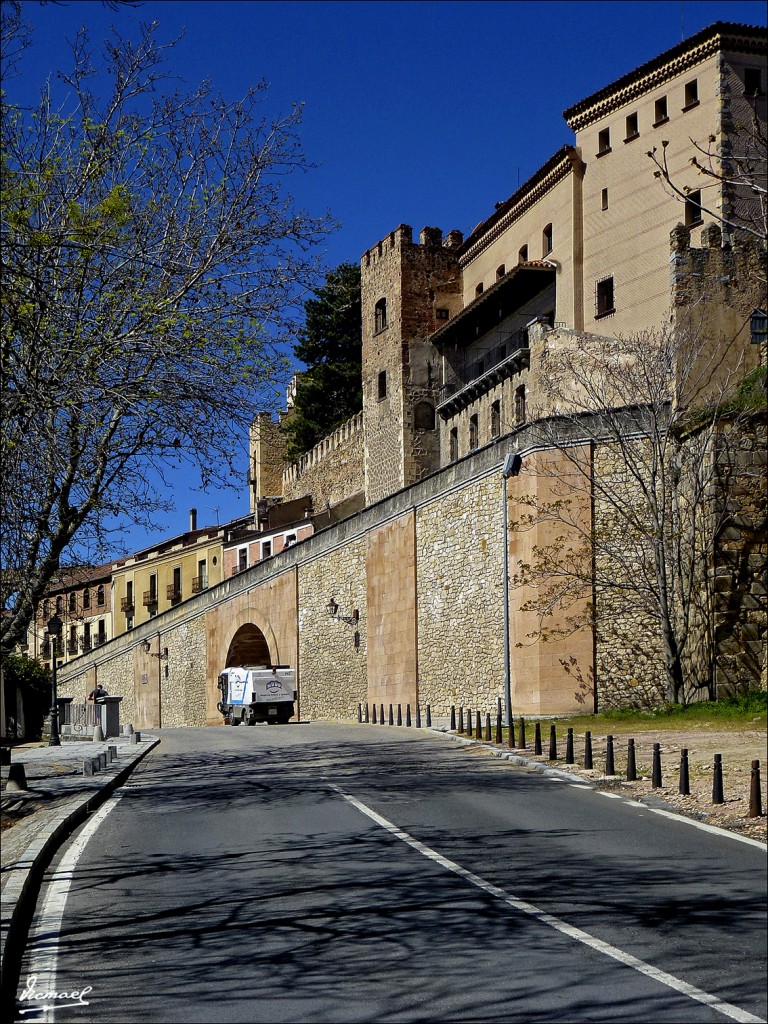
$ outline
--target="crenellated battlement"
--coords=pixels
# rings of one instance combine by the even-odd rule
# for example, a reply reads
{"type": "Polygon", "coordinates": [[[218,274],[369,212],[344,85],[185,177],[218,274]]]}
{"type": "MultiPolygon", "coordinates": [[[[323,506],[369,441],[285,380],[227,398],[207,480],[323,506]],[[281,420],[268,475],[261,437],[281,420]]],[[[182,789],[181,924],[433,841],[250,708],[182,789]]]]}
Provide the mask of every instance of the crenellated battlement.
{"type": "Polygon", "coordinates": [[[363,415],[362,411],[352,417],[321,441],[299,459],[284,468],[283,473],[283,494],[288,495],[293,493],[299,481],[307,472],[316,468],[322,463],[329,461],[330,457],[343,448],[350,448],[358,439],[362,447],[363,429],[363,415]]]}
{"type": "Polygon", "coordinates": [[[417,245],[425,249],[442,249],[455,250],[463,243],[463,233],[456,229],[450,230],[444,239],[442,229],[434,227],[425,227],[420,231],[418,244],[413,242],[413,230],[410,225],[402,224],[371,248],[362,254],[361,263],[362,267],[369,267],[378,260],[384,259],[392,252],[402,252],[405,248],[417,245]]]}

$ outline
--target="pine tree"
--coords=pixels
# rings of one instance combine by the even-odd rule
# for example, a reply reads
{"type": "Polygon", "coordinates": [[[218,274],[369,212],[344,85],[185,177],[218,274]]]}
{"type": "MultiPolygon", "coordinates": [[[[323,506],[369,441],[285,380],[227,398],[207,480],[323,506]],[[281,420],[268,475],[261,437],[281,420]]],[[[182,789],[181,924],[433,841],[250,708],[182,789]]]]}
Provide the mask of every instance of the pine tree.
{"type": "Polygon", "coordinates": [[[282,426],[288,438],[287,458],[297,459],[362,408],[362,372],[361,279],[359,266],[349,263],[343,263],[327,274],[325,282],[305,304],[305,325],[294,348],[294,354],[307,368],[298,378],[293,410],[282,426]]]}

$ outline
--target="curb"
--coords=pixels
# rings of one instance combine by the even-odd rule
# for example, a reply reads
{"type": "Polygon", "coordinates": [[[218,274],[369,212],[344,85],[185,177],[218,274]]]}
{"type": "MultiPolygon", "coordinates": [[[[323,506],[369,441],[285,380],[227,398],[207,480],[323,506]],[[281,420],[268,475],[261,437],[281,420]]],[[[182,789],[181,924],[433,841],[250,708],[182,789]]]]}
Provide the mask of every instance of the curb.
{"type": "Polygon", "coordinates": [[[26,938],[43,876],[54,855],[71,833],[119,787],[123,784],[142,759],[162,741],[158,738],[146,741],[147,745],[126,764],[118,767],[112,776],[104,779],[103,785],[91,792],[72,797],[43,828],[41,833],[30,843],[23,856],[9,871],[3,894],[4,909],[0,942],[1,977],[0,994],[2,1005],[14,1006],[16,990],[26,938]]]}

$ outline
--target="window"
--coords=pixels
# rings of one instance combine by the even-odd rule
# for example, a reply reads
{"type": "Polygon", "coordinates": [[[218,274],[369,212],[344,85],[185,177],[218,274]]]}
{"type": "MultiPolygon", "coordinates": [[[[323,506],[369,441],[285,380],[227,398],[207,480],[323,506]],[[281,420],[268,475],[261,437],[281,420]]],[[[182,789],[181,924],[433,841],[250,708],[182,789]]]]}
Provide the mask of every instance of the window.
{"type": "Polygon", "coordinates": [[[247,547],[243,547],[238,550],[238,561],[237,570],[242,571],[248,568],[248,551],[247,547]]]}
{"type": "Polygon", "coordinates": [[[501,264],[496,271],[496,279],[497,281],[504,277],[506,272],[505,264],[501,264]]]}
{"type": "Polygon", "coordinates": [[[198,562],[198,576],[199,586],[201,590],[205,590],[208,586],[207,565],[207,560],[203,559],[198,562]]]}
{"type": "Polygon", "coordinates": [[[694,226],[702,222],[701,199],[701,194],[700,189],[689,193],[685,201],[685,222],[686,226],[694,226]]]}
{"type": "Polygon", "coordinates": [[[76,654],[78,650],[77,631],[77,626],[70,626],[70,631],[68,645],[68,653],[72,654],[76,654]]]}
{"type": "Polygon", "coordinates": [[[481,281],[476,287],[475,292],[475,296],[478,297],[483,293],[484,289],[484,285],[481,281]]]}
{"type": "Polygon", "coordinates": [[[596,317],[600,317],[615,312],[614,303],[614,284],[612,276],[597,282],[596,289],[596,317]]]}
{"type": "Polygon", "coordinates": [[[524,263],[528,261],[528,245],[523,245],[520,249],[518,255],[518,259],[519,263],[524,263]]]}
{"type": "Polygon", "coordinates": [[[493,402],[491,406],[490,425],[490,435],[494,438],[500,436],[501,414],[500,401],[497,400],[493,402]]]}
{"type": "Polygon", "coordinates": [[[105,603],[105,589],[103,585],[100,585],[97,589],[97,605],[102,607],[105,603]]]}
{"type": "Polygon", "coordinates": [[[698,84],[696,79],[695,79],[685,84],[685,104],[682,110],[687,110],[699,104],[698,89],[698,84]]]}
{"type": "Polygon", "coordinates": [[[748,96],[757,96],[763,94],[761,68],[744,68],[744,93],[748,96]]]}
{"type": "Polygon", "coordinates": [[[63,611],[63,599],[61,595],[56,597],[56,614],[61,615],[63,611]]]}
{"type": "Polygon", "coordinates": [[[470,417],[469,424],[469,451],[473,450],[478,447],[478,416],[475,414],[470,417]]]}
{"type": "Polygon", "coordinates": [[[610,128],[605,128],[600,131],[598,135],[598,156],[610,152],[611,148],[610,141],[610,128]]]}
{"type": "Polygon", "coordinates": [[[378,375],[378,399],[383,400],[387,395],[387,381],[386,370],[381,370],[378,375]]]}
{"type": "Polygon", "coordinates": [[[77,609],[77,598],[75,592],[70,592],[68,600],[68,609],[70,613],[75,613],[77,609]]]}
{"type": "Polygon", "coordinates": [[[449,320],[449,310],[446,308],[437,308],[435,311],[435,316],[437,320],[449,320]]]}
{"type": "Polygon", "coordinates": [[[631,141],[639,136],[639,128],[638,113],[632,113],[626,117],[625,141],[631,141]]]}
{"type": "Polygon", "coordinates": [[[544,256],[548,255],[553,250],[553,231],[552,224],[548,224],[544,229],[542,235],[543,244],[542,247],[544,256]]]}
{"type": "Polygon", "coordinates": [[[107,641],[105,620],[99,620],[97,630],[96,643],[99,647],[107,641]]]}
{"type": "Polygon", "coordinates": [[[83,608],[87,609],[91,607],[91,599],[90,590],[86,587],[83,592],[83,608]]]}
{"type": "Polygon", "coordinates": [[[664,123],[668,120],[668,112],[667,97],[665,96],[655,100],[654,114],[655,113],[654,127],[664,123]]]}
{"type": "Polygon", "coordinates": [[[133,608],[133,581],[128,581],[126,585],[126,602],[128,607],[133,608]]]}
{"type": "Polygon", "coordinates": [[[285,538],[285,547],[288,548],[296,544],[297,540],[297,534],[288,534],[285,538]]]}
{"type": "Polygon", "coordinates": [[[46,598],[43,603],[43,608],[42,615],[43,613],[43,618],[47,620],[50,616],[50,601],[46,598]]]}
{"type": "Polygon", "coordinates": [[[608,188],[603,188],[601,194],[601,210],[608,210],[608,188]]]}
{"type": "Polygon", "coordinates": [[[382,298],[375,304],[375,332],[379,332],[387,327],[387,303],[386,298],[382,298]]]}
{"type": "Polygon", "coordinates": [[[526,417],[526,401],[525,386],[521,385],[515,390],[515,422],[519,425],[525,423],[526,417]]]}
{"type": "Polygon", "coordinates": [[[449,461],[455,461],[458,459],[458,432],[457,428],[452,428],[449,437],[449,461]]]}
{"type": "Polygon", "coordinates": [[[84,625],[82,644],[82,648],[84,652],[90,651],[92,646],[91,633],[91,626],[90,622],[86,622],[84,625]]]}
{"type": "Polygon", "coordinates": [[[764,345],[768,340],[768,314],[764,311],[760,309],[755,309],[750,318],[750,344],[764,345]]]}
{"type": "Polygon", "coordinates": [[[262,559],[270,558],[272,554],[272,545],[271,541],[267,541],[262,543],[262,550],[261,555],[262,559]]]}
{"type": "Polygon", "coordinates": [[[427,401],[416,404],[414,411],[414,428],[418,431],[426,431],[435,429],[435,412],[433,406],[427,401]]]}

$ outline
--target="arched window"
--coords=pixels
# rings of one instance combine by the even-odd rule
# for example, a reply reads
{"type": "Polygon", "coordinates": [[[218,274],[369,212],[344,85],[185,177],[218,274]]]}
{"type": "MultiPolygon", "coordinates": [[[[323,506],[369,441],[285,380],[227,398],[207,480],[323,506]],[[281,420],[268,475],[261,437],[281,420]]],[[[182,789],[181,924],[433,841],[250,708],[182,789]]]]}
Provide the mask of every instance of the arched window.
{"type": "Polygon", "coordinates": [[[504,277],[506,272],[505,264],[501,264],[496,271],[496,277],[497,281],[504,277]]]}
{"type": "Polygon", "coordinates": [[[524,263],[528,261],[528,245],[523,245],[519,250],[518,257],[519,263],[524,263]]]}
{"type": "Polygon", "coordinates": [[[99,585],[97,589],[97,605],[104,605],[105,601],[105,589],[103,585],[99,585]]]}
{"type": "Polygon", "coordinates": [[[478,416],[475,414],[470,417],[469,424],[469,449],[473,450],[478,447],[478,416]]]}
{"type": "Polygon", "coordinates": [[[484,285],[481,281],[476,287],[475,292],[476,297],[478,297],[483,294],[484,289],[484,285]]]}
{"type": "Polygon", "coordinates": [[[375,304],[375,332],[378,332],[387,327],[387,302],[386,298],[382,298],[375,304]]]}
{"type": "Polygon", "coordinates": [[[75,613],[77,609],[77,594],[73,591],[69,593],[68,602],[68,609],[70,613],[75,613]]]}
{"type": "Polygon", "coordinates": [[[86,609],[90,608],[91,604],[91,599],[90,590],[86,587],[83,592],[83,608],[86,609]]]}
{"type": "Polygon", "coordinates": [[[544,229],[542,235],[542,248],[544,256],[548,255],[553,249],[553,229],[552,224],[548,224],[544,229]]]}
{"type": "Polygon", "coordinates": [[[56,597],[56,614],[61,614],[63,610],[63,599],[61,595],[56,597]]]}
{"type": "Polygon", "coordinates": [[[515,392],[515,419],[517,424],[523,424],[526,419],[526,402],[525,385],[520,385],[515,392]]]}
{"type": "Polygon", "coordinates": [[[47,620],[50,616],[50,601],[46,598],[43,603],[43,608],[42,610],[43,618],[47,620]]]}
{"type": "Polygon", "coordinates": [[[490,429],[491,438],[500,436],[501,414],[500,401],[498,400],[493,402],[491,406],[490,429]]]}
{"type": "Polygon", "coordinates": [[[452,428],[449,437],[449,457],[450,461],[456,461],[458,458],[458,432],[457,428],[452,428]]]}
{"type": "Polygon", "coordinates": [[[414,428],[419,431],[435,430],[435,412],[433,406],[428,402],[424,401],[417,404],[414,410],[414,428]]]}

